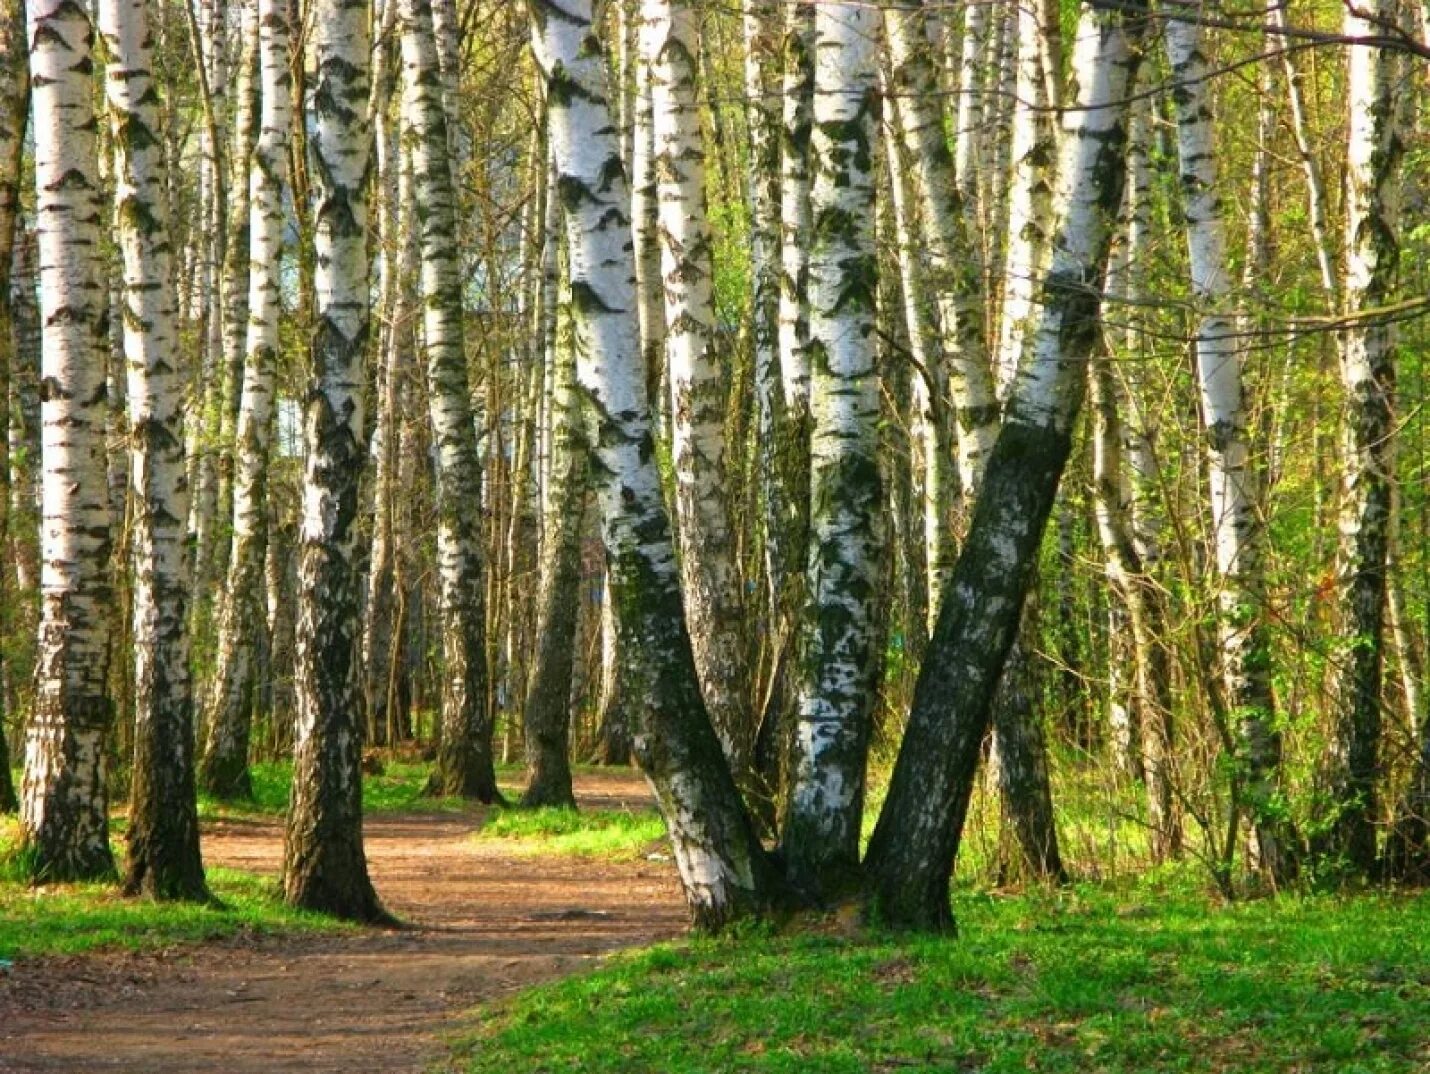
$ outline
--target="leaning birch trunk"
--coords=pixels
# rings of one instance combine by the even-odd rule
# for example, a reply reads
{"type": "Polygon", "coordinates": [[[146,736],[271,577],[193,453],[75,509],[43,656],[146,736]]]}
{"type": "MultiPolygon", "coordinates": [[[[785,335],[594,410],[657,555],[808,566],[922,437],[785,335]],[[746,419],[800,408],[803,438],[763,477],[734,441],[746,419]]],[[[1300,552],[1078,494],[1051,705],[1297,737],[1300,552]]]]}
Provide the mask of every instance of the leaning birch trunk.
{"type": "Polygon", "coordinates": [[[1278,785],[1281,754],[1271,682],[1270,640],[1263,614],[1266,602],[1262,552],[1264,537],[1260,508],[1261,480],[1249,448],[1243,380],[1244,356],[1238,338],[1215,141],[1215,126],[1202,28],[1195,20],[1173,17],[1165,21],[1165,46],[1178,90],[1174,95],[1183,204],[1193,294],[1201,313],[1195,340],[1197,371],[1206,437],[1211,516],[1217,562],[1220,647],[1228,708],[1237,714],[1238,761],[1244,772],[1244,795],[1255,830],[1257,857],[1268,874],[1280,883],[1294,870],[1294,835],[1288,826],[1278,785]]]}
{"type": "Polygon", "coordinates": [[[366,922],[386,919],[368,876],[362,837],[360,682],[357,666],[358,576],[355,563],[359,476],[363,465],[362,409],[363,363],[369,332],[366,181],[369,155],[367,112],[369,48],[367,4],[362,0],[318,0],[312,11],[312,44],[315,74],[308,123],[315,251],[312,374],[305,396],[306,457],[302,495],[298,616],[295,641],[295,758],[284,854],[284,893],[289,904],[366,922]]]}
{"type": "Polygon", "coordinates": [[[259,0],[261,103],[260,134],[252,153],[249,177],[249,318],[235,452],[233,535],[224,597],[220,611],[216,665],[206,708],[207,731],[198,784],[208,793],[218,798],[248,798],[253,794],[247,759],[257,696],[257,654],[266,643],[266,617],[263,613],[264,570],[268,532],[268,480],[278,359],[282,246],[285,223],[283,199],[291,121],[289,35],[286,0],[259,0]]]}
{"type": "Polygon", "coordinates": [[[107,297],[98,263],[101,216],[92,95],[92,27],[83,7],[61,0],[40,0],[29,7],[43,357],[42,449],[41,604],[33,710],[27,732],[21,810],[21,843],[31,875],[48,879],[82,879],[110,875],[115,867],[108,841],[104,743],[114,705],[107,693],[110,622],[110,527],[104,458],[107,297]]]}
{"type": "MultiPolygon", "coordinates": [[[[24,514],[11,508],[20,483],[13,480],[18,475],[12,470],[10,405],[12,368],[18,364],[11,288],[13,259],[20,204],[20,186],[28,105],[28,65],[26,56],[24,4],[19,0],[6,0],[0,7],[0,102],[0,550],[10,551],[13,518],[24,514]]],[[[0,814],[15,813],[20,803],[12,781],[6,723],[5,668],[0,654],[0,814]]],[[[9,566],[0,567],[0,609],[8,609],[7,596],[12,576],[9,566]]]]}
{"type": "Polygon", "coordinates": [[[188,657],[187,608],[189,588],[185,559],[187,492],[173,281],[158,98],[153,78],[147,0],[101,0],[98,19],[109,57],[105,81],[114,150],[115,219],[123,265],[123,333],[131,443],[131,476],[135,505],[131,534],[134,569],[133,616],[135,744],[131,780],[125,891],[163,898],[206,899],[195,796],[193,706],[188,657]]]}
{"type": "Polygon", "coordinates": [[[996,687],[1017,627],[1044,530],[1071,447],[1073,428],[1083,396],[1084,366],[1096,343],[1101,292],[1112,228],[1122,197],[1128,94],[1139,58],[1145,15],[1083,6],[1073,64],[1079,106],[1067,112],[1060,182],[1060,221],[1054,233],[1052,264],[1042,286],[1042,315],[1010,395],[1007,416],[988,462],[972,522],[915,689],[911,713],[888,793],[865,860],[874,912],[893,924],[936,929],[951,929],[950,880],[996,687]]]}
{"type": "MultiPolygon", "coordinates": [[[[985,338],[983,281],[980,263],[968,231],[966,216],[953,170],[953,160],[945,135],[936,70],[932,65],[920,15],[924,5],[920,0],[899,0],[883,9],[892,66],[892,85],[899,98],[898,113],[903,141],[909,156],[916,197],[927,233],[928,283],[937,301],[943,354],[959,453],[959,478],[964,497],[970,501],[977,492],[984,465],[998,431],[1000,417],[985,338]]],[[[930,606],[936,608],[942,600],[942,592],[930,592],[930,606]]]]}
{"type": "Polygon", "coordinates": [[[743,617],[726,494],[723,379],[714,351],[715,322],[711,233],[706,211],[705,160],[696,77],[696,11],[690,0],[646,0],[643,6],[651,84],[657,212],[666,325],[665,352],[672,423],[675,517],[686,619],[706,705],[733,768],[742,777],[748,767],[754,732],[746,659],[741,632],[743,617]]]}
{"type": "Polygon", "coordinates": [[[524,710],[525,741],[530,777],[520,803],[524,806],[576,807],[569,763],[572,681],[580,606],[580,543],[585,516],[587,453],[580,437],[580,402],[576,389],[568,294],[564,296],[556,345],[545,358],[553,364],[550,406],[551,484],[542,526],[535,658],[524,710]]]}
{"type": "MultiPolygon", "coordinates": [[[[1346,266],[1342,316],[1347,326],[1340,340],[1340,371],[1346,398],[1342,436],[1342,501],[1336,573],[1340,608],[1344,609],[1343,646],[1335,673],[1332,740],[1324,782],[1335,812],[1323,851],[1340,855],[1363,876],[1375,868],[1377,853],[1377,785],[1381,776],[1380,737],[1384,615],[1394,459],[1393,400],[1395,341],[1393,323],[1374,313],[1393,297],[1398,269],[1397,172],[1403,148],[1394,105],[1396,59],[1394,50],[1364,45],[1349,47],[1346,266]]],[[[1396,12],[1392,0],[1375,0],[1345,15],[1344,32],[1350,38],[1377,35],[1396,12]]]]}
{"type": "Polygon", "coordinates": [[[457,247],[457,211],[448,150],[450,146],[430,0],[399,0],[404,75],[403,136],[412,160],[421,264],[422,320],[429,402],[437,463],[438,566],[443,624],[442,734],[427,793],[464,796],[488,803],[501,800],[495,779],[490,713],[487,706],[483,552],[481,467],[468,387],[463,325],[462,284],[457,247]]]}
{"type": "Polygon", "coordinates": [[[809,550],[806,582],[809,602],[802,630],[794,754],[782,849],[789,877],[797,887],[818,894],[832,894],[849,885],[857,869],[873,696],[877,679],[875,641],[880,573],[879,395],[873,334],[877,268],[873,234],[875,207],[872,163],[876,144],[877,61],[876,48],[877,9],[853,4],[829,3],[816,11],[811,210],[812,236],[809,261],[811,461],[809,550]]]}
{"type": "Polygon", "coordinates": [[[577,380],[588,407],[586,439],[592,447],[605,550],[622,643],[628,655],[625,680],[636,721],[635,748],[665,818],[689,907],[697,924],[713,928],[759,911],[769,904],[775,879],[739,795],[703,703],[686,630],[673,543],[663,504],[643,372],[637,361],[639,339],[626,184],[607,95],[605,62],[592,31],[590,0],[571,0],[559,7],[530,0],[533,48],[545,86],[552,151],[566,205],[565,216],[577,350],[577,380]]]}
{"type": "MultiPolygon", "coordinates": [[[[1023,356],[1026,338],[1033,325],[1037,281],[1045,270],[1052,219],[1053,168],[1056,163],[1055,133],[1047,112],[1048,94],[1044,68],[1045,43],[1050,36],[1037,7],[1022,3],[1008,17],[1016,34],[1014,99],[1010,107],[1009,149],[1013,167],[1000,201],[1006,208],[1002,308],[992,363],[996,398],[1005,400],[1023,356]]],[[[1003,822],[1000,839],[1000,870],[1021,867],[1033,876],[1061,881],[1064,875],[1054,816],[1045,731],[1034,701],[1035,664],[1030,652],[1036,644],[1036,602],[1029,600],[994,703],[989,768],[1001,794],[1003,822]]]]}

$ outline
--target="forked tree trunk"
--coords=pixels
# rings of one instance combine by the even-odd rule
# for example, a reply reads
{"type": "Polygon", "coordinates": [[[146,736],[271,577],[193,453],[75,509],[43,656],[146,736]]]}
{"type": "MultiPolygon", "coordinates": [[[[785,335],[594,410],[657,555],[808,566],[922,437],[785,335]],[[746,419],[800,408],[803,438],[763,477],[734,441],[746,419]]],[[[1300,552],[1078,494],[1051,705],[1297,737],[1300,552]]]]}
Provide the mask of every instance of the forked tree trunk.
{"type": "Polygon", "coordinates": [[[880,571],[879,395],[874,343],[877,265],[874,247],[874,176],[878,75],[876,46],[877,10],[855,4],[827,3],[816,11],[811,211],[812,229],[809,263],[811,461],[809,550],[806,582],[809,603],[802,629],[794,759],[781,848],[790,880],[805,891],[826,896],[850,885],[857,871],[874,690],[877,683],[880,571]]]}
{"type": "Polygon", "coordinates": [[[714,928],[760,911],[769,904],[776,880],[743,805],[702,700],[686,630],[672,537],[662,500],[640,353],[627,192],[607,91],[605,61],[592,30],[590,0],[571,0],[558,6],[530,0],[533,49],[546,88],[552,149],[565,213],[577,355],[577,381],[589,407],[585,438],[592,446],[604,544],[621,638],[627,649],[626,682],[636,715],[635,752],[653,787],[670,835],[688,904],[698,925],[714,928]]]}
{"type": "Polygon", "coordinates": [[[114,706],[107,692],[111,627],[110,526],[104,452],[108,298],[100,269],[101,196],[97,173],[91,51],[93,29],[84,7],[62,0],[40,0],[29,7],[41,306],[44,451],[42,456],[41,605],[34,704],[27,734],[21,809],[21,844],[28,870],[39,879],[84,879],[112,874],[114,863],[108,840],[104,744],[114,706]]]}
{"type": "Polygon", "coordinates": [[[220,615],[216,665],[206,708],[207,731],[198,785],[218,798],[248,798],[253,794],[248,764],[250,734],[258,696],[259,655],[267,644],[263,599],[268,520],[268,488],[278,356],[282,251],[285,222],[283,200],[291,119],[289,35],[286,0],[259,0],[261,109],[260,133],[249,162],[249,313],[242,390],[238,419],[233,494],[233,539],[220,615]]]}
{"type": "Polygon", "coordinates": [[[1101,292],[1112,228],[1123,193],[1126,113],[1145,20],[1142,14],[1083,7],[1073,62],[1079,107],[1068,112],[1052,266],[1042,286],[1042,314],[1010,396],[1007,416],[988,463],[969,532],[917,683],[909,722],[865,864],[875,913],[895,925],[940,929],[954,925],[948,890],[996,686],[1016,630],[1042,536],[1071,447],[1073,427],[1082,399],[1085,362],[1095,346],[1101,292]]]}
{"type": "Polygon", "coordinates": [[[127,374],[132,483],[135,505],[131,534],[133,569],[134,743],[125,891],[163,898],[207,899],[200,851],[194,772],[193,699],[188,661],[187,611],[189,580],[185,559],[187,495],[172,267],[157,94],[153,76],[147,0],[102,0],[99,18],[109,57],[105,80],[114,150],[115,216],[123,266],[123,343],[127,374]]]}
{"type": "MultiPolygon", "coordinates": [[[[1345,641],[1334,677],[1333,729],[1324,782],[1335,813],[1322,851],[1340,855],[1362,876],[1374,871],[1377,861],[1378,783],[1383,769],[1380,756],[1384,615],[1394,461],[1393,395],[1395,366],[1394,324],[1373,312],[1388,304],[1395,291],[1399,253],[1396,218],[1398,167],[1404,149],[1394,103],[1396,55],[1392,49],[1360,45],[1350,47],[1347,88],[1349,119],[1345,286],[1342,315],[1349,325],[1340,340],[1340,371],[1346,397],[1342,435],[1343,485],[1337,568],[1338,598],[1346,619],[1341,633],[1345,641]]],[[[1383,25],[1394,20],[1396,5],[1390,0],[1376,0],[1346,12],[1343,32],[1353,38],[1383,33],[1383,25]]]]}
{"type": "Polygon", "coordinates": [[[366,242],[366,177],[370,150],[367,120],[369,45],[367,4],[360,0],[319,0],[312,11],[312,45],[316,74],[309,117],[315,253],[315,326],[312,347],[312,379],[307,390],[304,419],[307,455],[304,471],[295,680],[295,758],[284,854],[284,893],[288,904],[367,922],[387,919],[368,876],[363,846],[358,674],[356,637],[359,577],[355,565],[359,480],[364,456],[361,424],[364,356],[369,335],[369,291],[366,242]]]}
{"type": "Polygon", "coordinates": [[[429,402],[437,462],[437,546],[443,628],[442,732],[435,766],[427,787],[428,794],[458,795],[489,803],[499,801],[492,750],[492,728],[487,696],[481,469],[467,380],[457,215],[449,152],[450,138],[430,0],[400,0],[404,78],[403,111],[404,138],[413,164],[420,255],[423,328],[429,402]]]}

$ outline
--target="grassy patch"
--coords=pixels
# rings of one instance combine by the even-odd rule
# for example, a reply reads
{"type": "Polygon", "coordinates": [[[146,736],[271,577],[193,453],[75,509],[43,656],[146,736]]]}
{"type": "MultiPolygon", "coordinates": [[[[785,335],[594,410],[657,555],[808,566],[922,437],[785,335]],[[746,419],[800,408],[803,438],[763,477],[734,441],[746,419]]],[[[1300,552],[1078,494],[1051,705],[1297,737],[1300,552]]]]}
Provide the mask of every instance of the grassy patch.
{"type": "MultiPolygon", "coordinates": [[[[423,762],[387,760],[382,775],[363,775],[364,814],[404,812],[459,812],[468,805],[462,799],[453,797],[425,798],[422,793],[430,773],[430,765],[423,762]]],[[[251,802],[224,802],[201,795],[199,799],[200,817],[204,819],[247,814],[281,815],[287,811],[292,777],[292,761],[255,762],[250,769],[254,794],[251,802]]],[[[498,775],[505,792],[510,777],[520,774],[518,768],[509,772],[504,769],[498,775]]]]}
{"type": "MultiPolygon", "coordinates": [[[[106,947],[141,949],[226,937],[239,933],[277,933],[340,930],[353,927],[323,916],[286,907],[273,880],[231,870],[210,868],[207,873],[211,891],[219,898],[221,905],[163,903],[122,897],[113,884],[92,883],[31,886],[9,873],[0,873],[0,959],[76,953],[106,947]]],[[[12,819],[0,820],[0,859],[6,856],[14,843],[18,826],[12,819]]]]}
{"type": "Polygon", "coordinates": [[[544,808],[533,810],[507,810],[493,815],[476,834],[474,838],[509,840],[518,852],[532,855],[557,854],[596,856],[615,859],[629,859],[641,855],[654,843],[664,844],[666,829],[656,811],[581,811],[557,808],[544,808]]]}
{"type": "Polygon", "coordinates": [[[1321,1071],[1339,1074],[1409,1073],[1430,1068],[1430,899],[1387,896],[1319,897],[1219,906],[1190,891],[1119,893],[1110,888],[1083,887],[1050,894],[959,898],[962,939],[780,935],[760,931],[664,946],[614,958],[602,971],[532,990],[490,1011],[456,1046],[462,1067],[473,1074],[513,1071],[690,1074],[701,1072],[1026,1072],[1321,1071]]]}

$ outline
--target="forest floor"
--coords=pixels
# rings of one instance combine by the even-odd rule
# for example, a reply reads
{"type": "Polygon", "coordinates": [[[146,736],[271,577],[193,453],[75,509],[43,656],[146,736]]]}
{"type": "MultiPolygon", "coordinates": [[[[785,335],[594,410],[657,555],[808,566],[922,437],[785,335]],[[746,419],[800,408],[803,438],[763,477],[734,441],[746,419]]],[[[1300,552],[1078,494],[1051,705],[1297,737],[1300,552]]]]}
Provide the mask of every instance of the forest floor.
{"type": "MultiPolygon", "coordinates": [[[[0,1072],[105,1071],[163,1074],[221,1069],[229,1073],[425,1071],[450,1055],[440,1035],[453,1031],[460,1011],[554,978],[593,968],[612,951],[671,938],[684,931],[685,912],[674,870],[662,854],[601,857],[533,855],[519,842],[471,839],[490,811],[472,811],[378,813],[365,819],[366,848],[373,880],[384,903],[408,927],[315,934],[244,934],[217,941],[138,951],[116,950],[19,960],[0,974],[0,1072]]],[[[205,823],[205,864],[276,877],[281,866],[282,817],[244,814],[205,823]]],[[[577,796],[585,810],[644,810],[650,805],[645,782],[629,772],[578,774],[577,796]]]]}

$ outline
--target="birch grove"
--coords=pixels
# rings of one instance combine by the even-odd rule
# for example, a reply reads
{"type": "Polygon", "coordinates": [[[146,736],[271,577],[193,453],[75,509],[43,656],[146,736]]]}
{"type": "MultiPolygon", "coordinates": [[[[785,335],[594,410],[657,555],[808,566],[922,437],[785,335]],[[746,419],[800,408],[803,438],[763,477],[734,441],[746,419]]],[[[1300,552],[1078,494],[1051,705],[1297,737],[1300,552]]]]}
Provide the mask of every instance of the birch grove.
{"type": "Polygon", "coordinates": [[[6,0],[0,22],[0,812],[18,812],[16,859],[34,880],[120,879],[129,894],[204,901],[205,816],[287,800],[282,894],[291,904],[369,922],[389,921],[363,850],[363,790],[416,775],[422,798],[486,809],[588,811],[592,766],[640,768],[669,834],[669,857],[697,926],[825,913],[929,931],[954,927],[953,871],[972,888],[1154,874],[1213,886],[1227,900],[1339,883],[1424,883],[1430,871],[1429,413],[1425,26],[1406,5],[1077,5],[1040,3],[497,0],[102,0],[97,7],[6,0]],[[127,798],[124,837],[112,851],[110,811],[127,798]]]}

